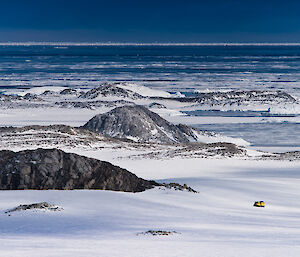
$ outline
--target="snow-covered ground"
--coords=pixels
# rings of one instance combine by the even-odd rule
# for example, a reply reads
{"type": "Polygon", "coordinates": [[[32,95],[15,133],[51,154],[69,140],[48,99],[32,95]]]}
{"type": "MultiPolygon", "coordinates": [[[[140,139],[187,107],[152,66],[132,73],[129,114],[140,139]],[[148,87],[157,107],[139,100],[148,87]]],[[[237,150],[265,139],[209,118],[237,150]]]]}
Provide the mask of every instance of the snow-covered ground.
{"type": "MultiPolygon", "coordinates": [[[[297,150],[299,139],[291,135],[296,133],[300,123],[300,111],[298,98],[281,91],[207,91],[194,93],[200,98],[195,102],[184,97],[175,99],[173,94],[154,88],[149,88],[142,85],[126,82],[104,83],[103,85],[106,89],[101,91],[101,86],[93,89],[72,88],[73,92],[65,92],[66,87],[38,87],[27,89],[7,89],[4,93],[8,95],[18,95],[23,98],[28,93],[33,94],[24,99],[4,99],[2,103],[6,107],[0,109],[1,126],[12,126],[64,124],[74,126],[80,126],[84,124],[95,115],[109,111],[117,106],[139,104],[147,107],[169,121],[177,124],[181,123],[194,126],[212,131],[218,130],[220,134],[219,139],[228,142],[249,142],[254,149],[272,151],[281,151],[297,150]],[[282,137],[276,141],[272,140],[279,130],[282,137]],[[246,134],[241,133],[240,128],[242,124],[247,130],[246,134]],[[276,123],[276,126],[268,126],[269,129],[262,129],[269,123],[276,123]],[[223,124],[230,129],[219,129],[223,124]],[[287,141],[296,141],[289,144],[287,148],[287,141]],[[287,127],[292,127],[292,134],[287,127]],[[271,142],[266,145],[265,139],[271,142]],[[256,123],[256,125],[246,125],[250,123],[256,123]],[[229,137],[237,138],[229,141],[229,137]],[[260,133],[255,129],[259,127],[260,133]]],[[[209,139],[202,142],[216,142],[209,139]]]]}
{"type": "MultiPolygon", "coordinates": [[[[74,257],[89,256],[143,257],[170,256],[241,257],[300,256],[300,205],[299,201],[300,161],[292,161],[258,160],[242,158],[198,158],[179,156],[167,158],[142,158],[141,154],[150,152],[153,148],[139,148],[130,143],[119,146],[120,142],[99,141],[98,145],[90,137],[87,146],[76,144],[74,147],[64,134],[65,142],[54,134],[51,147],[55,146],[64,150],[107,161],[126,169],[145,179],[151,179],[161,182],[175,182],[188,185],[197,190],[199,194],[156,188],[140,193],[129,193],[93,190],[55,191],[1,191],[0,212],[0,256],[11,257],[70,256],[74,257]],[[37,202],[50,202],[64,209],[56,212],[44,211],[21,211],[8,214],[4,212],[21,204],[29,204],[37,202]],[[168,236],[136,235],[149,230],[160,230],[179,232],[168,236]],[[254,208],[253,202],[263,200],[267,203],[265,208],[254,208]],[[136,153],[140,158],[127,158],[136,153]]],[[[93,108],[61,108],[54,106],[41,108],[0,108],[1,126],[47,125],[58,124],[81,126],[96,114],[103,113],[113,108],[108,106],[93,108]]],[[[151,109],[172,122],[177,123],[205,125],[220,124],[258,123],[271,122],[285,123],[292,122],[296,131],[300,116],[290,117],[231,117],[191,116],[185,115],[182,111],[196,110],[199,106],[189,103],[163,99],[154,99],[160,104],[167,107],[151,109]]],[[[24,131],[23,136],[14,136],[15,144],[10,140],[1,143],[1,149],[16,150],[44,146],[47,136],[33,138],[31,146],[27,144],[31,135],[24,131]]],[[[146,90],[141,87],[133,86],[134,92],[153,96],[168,97],[169,93],[158,90],[146,90]]],[[[133,100],[137,104],[150,105],[154,100],[141,98],[133,100]]],[[[60,96],[54,95],[44,96],[46,101],[55,102],[60,96]]],[[[39,88],[30,92],[40,94],[44,91],[39,88]]],[[[86,135],[73,135],[79,140],[86,135]]],[[[65,96],[73,100],[78,96],[65,96]]],[[[108,100],[108,98],[100,96],[99,100],[108,100]]],[[[128,89],[129,84],[123,84],[123,88],[128,89]]],[[[258,136],[253,128],[253,136],[258,136]]],[[[267,133],[260,136],[263,140],[267,133]]],[[[259,154],[253,150],[252,155],[259,154]]],[[[56,88],[57,94],[61,88],[56,88]]],[[[23,95],[28,92],[18,92],[23,95]]]]}
{"type": "Polygon", "coordinates": [[[120,192],[79,190],[69,191],[2,191],[0,206],[0,255],[5,257],[28,256],[127,256],[131,257],[138,256],[209,256],[213,257],[254,256],[299,256],[300,252],[299,242],[300,232],[299,174],[300,162],[291,162],[222,160],[188,159],[174,159],[172,160],[119,160],[118,164],[143,177],[160,181],[186,183],[201,193],[197,194],[179,191],[154,189],[141,193],[124,193],[120,192]],[[15,212],[8,216],[4,211],[21,204],[45,201],[61,206],[65,209],[57,212],[27,211],[15,212]],[[136,235],[149,230],[158,230],[177,231],[178,234],[166,236],[136,235]],[[255,200],[265,200],[266,208],[256,208],[252,206],[255,200]]]}

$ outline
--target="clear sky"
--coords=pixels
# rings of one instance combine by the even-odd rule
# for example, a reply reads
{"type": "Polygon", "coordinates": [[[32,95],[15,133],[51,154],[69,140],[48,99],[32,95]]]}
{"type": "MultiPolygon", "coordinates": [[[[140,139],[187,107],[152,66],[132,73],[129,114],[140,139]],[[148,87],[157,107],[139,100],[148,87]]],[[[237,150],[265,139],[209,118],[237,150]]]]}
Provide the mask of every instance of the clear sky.
{"type": "Polygon", "coordinates": [[[142,43],[165,42],[170,43],[175,42],[272,42],[300,42],[300,1],[288,0],[275,1],[269,0],[222,0],[195,1],[191,0],[167,0],[153,1],[141,0],[137,1],[123,0],[71,0],[0,0],[0,42],[19,41],[109,42],[133,42],[142,43]]]}

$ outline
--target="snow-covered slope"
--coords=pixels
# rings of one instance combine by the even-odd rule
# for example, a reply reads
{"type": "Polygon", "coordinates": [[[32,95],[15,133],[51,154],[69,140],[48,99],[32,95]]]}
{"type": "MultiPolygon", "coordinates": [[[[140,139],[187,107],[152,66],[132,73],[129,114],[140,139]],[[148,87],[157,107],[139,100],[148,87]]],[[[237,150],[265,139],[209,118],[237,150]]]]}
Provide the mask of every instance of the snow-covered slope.
{"type": "MultiPolygon", "coordinates": [[[[221,257],[266,257],[299,256],[300,220],[299,188],[298,184],[300,164],[288,156],[273,155],[273,159],[281,159],[276,161],[263,157],[252,160],[246,156],[246,150],[230,144],[219,143],[206,145],[197,143],[170,145],[127,142],[106,137],[89,131],[63,126],[33,126],[22,128],[0,128],[0,148],[17,150],[49,146],[101,160],[109,161],[115,165],[126,168],[140,177],[161,182],[175,182],[188,185],[200,192],[199,194],[158,188],[135,194],[94,190],[52,191],[48,190],[38,191],[2,191],[0,205],[0,256],[11,257],[25,257],[55,256],[70,257],[93,256],[156,257],[161,256],[172,257],[177,255],[191,257],[198,256],[221,257]],[[46,201],[64,209],[57,212],[29,210],[11,213],[4,212],[19,205],[46,201]],[[177,231],[169,236],[154,236],[142,233],[149,230],[177,231]],[[267,203],[265,208],[254,208],[253,202],[263,200],[267,203]]],[[[51,110],[45,109],[15,110],[18,115],[6,120],[13,124],[34,123],[43,124],[47,118],[48,123],[63,121],[83,123],[104,108],[96,110],[64,108],[51,110]]],[[[173,124],[191,141],[212,142],[224,140],[210,132],[200,132],[190,127],[173,124]]],[[[164,105],[168,108],[173,104],[175,110],[181,102],[171,100],[164,105]]],[[[1,113],[2,122],[12,113],[2,108],[1,113]]]]}
{"type": "Polygon", "coordinates": [[[145,97],[164,97],[166,98],[171,97],[171,94],[167,92],[161,90],[153,89],[144,86],[131,83],[126,83],[122,82],[124,83],[116,83],[116,87],[117,86],[124,89],[132,91],[136,93],[145,97]]]}
{"type": "Polygon", "coordinates": [[[258,257],[283,256],[298,257],[300,252],[299,244],[300,232],[300,211],[298,183],[300,163],[278,162],[262,162],[222,160],[156,160],[124,161],[122,165],[141,176],[167,182],[174,181],[187,184],[198,190],[199,194],[177,191],[155,189],[137,194],[116,192],[79,190],[69,191],[1,191],[2,199],[0,203],[0,255],[7,257],[39,256],[52,257],[56,256],[69,257],[95,256],[154,257],[164,256],[168,257],[179,256],[193,257],[197,256],[218,257],[258,257]],[[29,210],[6,214],[4,212],[21,204],[28,204],[44,201],[60,206],[64,209],[58,212],[36,211],[29,210]],[[149,230],[162,230],[179,232],[168,236],[155,236],[138,234],[149,230]],[[258,200],[265,200],[266,208],[256,208],[251,205],[258,200]]]}
{"type": "Polygon", "coordinates": [[[221,142],[225,142],[235,144],[241,146],[248,146],[251,144],[241,138],[237,138],[229,137],[212,132],[204,131],[191,127],[184,125],[180,124],[176,126],[179,127],[184,134],[188,136],[189,140],[192,142],[200,142],[208,144],[213,143],[221,142]]]}

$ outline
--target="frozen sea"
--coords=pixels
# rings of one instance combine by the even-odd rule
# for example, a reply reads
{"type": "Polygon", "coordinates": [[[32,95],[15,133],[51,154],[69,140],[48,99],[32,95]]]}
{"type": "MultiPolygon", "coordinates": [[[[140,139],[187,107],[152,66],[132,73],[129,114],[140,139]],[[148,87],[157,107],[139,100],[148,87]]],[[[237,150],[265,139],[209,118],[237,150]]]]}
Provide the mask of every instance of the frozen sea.
{"type": "MultiPolygon", "coordinates": [[[[170,92],[180,92],[186,95],[192,94],[195,90],[202,91],[253,90],[282,90],[297,98],[300,96],[300,45],[29,45],[0,45],[0,92],[44,86],[59,86],[81,88],[92,88],[104,82],[127,81],[170,92]]],[[[208,112],[202,116],[210,117],[204,125],[203,118],[200,126],[197,122],[193,125],[227,135],[242,137],[250,142],[253,146],[262,147],[284,148],[290,150],[298,148],[300,144],[299,125],[299,119],[273,119],[271,124],[262,118],[251,125],[242,116],[239,122],[222,124],[216,123],[211,118],[225,115],[208,112]]]]}
{"type": "Polygon", "coordinates": [[[6,45],[0,45],[0,84],[1,88],[12,87],[53,86],[94,87],[100,82],[113,81],[130,81],[171,91],[192,91],[196,89],[200,90],[257,89],[269,89],[282,90],[299,95],[300,83],[300,46],[274,45],[200,45],[196,46],[186,45],[177,46],[167,45],[121,45],[87,46],[28,45],[24,46],[6,45]]]}

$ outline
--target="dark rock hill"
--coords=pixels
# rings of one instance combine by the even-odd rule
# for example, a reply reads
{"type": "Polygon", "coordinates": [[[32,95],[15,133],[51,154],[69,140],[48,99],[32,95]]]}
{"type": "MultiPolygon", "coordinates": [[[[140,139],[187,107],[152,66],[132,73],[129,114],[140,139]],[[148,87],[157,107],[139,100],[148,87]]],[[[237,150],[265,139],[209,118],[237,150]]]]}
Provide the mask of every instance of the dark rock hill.
{"type": "Polygon", "coordinates": [[[116,108],[109,112],[104,114],[100,114],[95,116],[84,125],[83,128],[93,131],[95,131],[107,136],[119,138],[124,138],[131,139],[138,142],[174,143],[187,143],[191,141],[197,141],[197,137],[196,133],[202,133],[196,129],[183,125],[175,125],[167,121],[155,113],[142,106],[136,106],[125,106],[116,108]]]}
{"type": "MultiPolygon", "coordinates": [[[[219,105],[230,106],[235,104],[239,105],[246,104],[253,104],[257,103],[264,104],[270,104],[295,103],[299,103],[296,98],[287,93],[283,91],[268,91],[252,90],[250,91],[235,91],[221,92],[217,91],[213,92],[199,92],[194,94],[196,95],[192,97],[172,98],[168,98],[174,100],[173,101],[197,103],[205,105],[217,106],[219,105]]],[[[161,100],[166,100],[167,98],[155,98],[161,100]]]]}
{"type": "Polygon", "coordinates": [[[126,170],[106,162],[86,157],[71,153],[67,153],[57,149],[39,149],[35,150],[27,150],[18,152],[8,151],[0,151],[0,190],[33,189],[96,189],[131,192],[140,192],[153,187],[157,183],[139,178],[135,175],[126,170]]]}
{"type": "Polygon", "coordinates": [[[95,99],[98,97],[116,97],[125,98],[136,99],[140,99],[144,98],[143,96],[130,90],[125,89],[118,86],[118,83],[105,83],[97,87],[92,89],[81,95],[80,98],[95,99]]]}
{"type": "Polygon", "coordinates": [[[198,93],[197,96],[198,97],[198,101],[202,103],[209,102],[222,102],[229,103],[236,102],[240,103],[245,102],[252,102],[250,101],[263,103],[280,102],[292,102],[292,103],[296,102],[295,98],[285,92],[281,91],[265,91],[253,90],[251,91],[238,91],[220,92],[198,93]]]}

